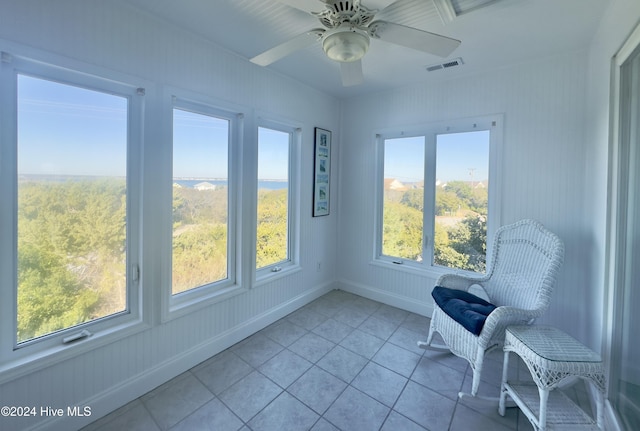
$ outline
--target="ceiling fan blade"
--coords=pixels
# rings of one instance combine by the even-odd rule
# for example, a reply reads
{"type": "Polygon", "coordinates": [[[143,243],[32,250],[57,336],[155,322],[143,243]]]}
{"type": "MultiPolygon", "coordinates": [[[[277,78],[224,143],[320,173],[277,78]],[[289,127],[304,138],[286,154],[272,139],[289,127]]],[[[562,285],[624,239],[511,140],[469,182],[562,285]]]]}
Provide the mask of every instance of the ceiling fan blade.
{"type": "Polygon", "coordinates": [[[377,10],[379,12],[383,10],[389,6],[397,1],[398,0],[362,0],[361,3],[364,6],[369,9],[377,10]]]}
{"type": "Polygon", "coordinates": [[[454,51],[459,46],[461,42],[455,39],[409,27],[393,23],[381,21],[372,22],[369,27],[372,31],[373,36],[382,40],[428,53],[442,57],[446,57],[454,51]]]}
{"type": "Polygon", "coordinates": [[[364,78],[362,70],[362,64],[361,60],[350,62],[340,62],[341,70],[342,82],[345,87],[358,85],[364,83],[364,78]]]}
{"type": "Polygon", "coordinates": [[[261,66],[267,66],[291,54],[296,51],[303,49],[315,43],[325,30],[321,29],[315,29],[301,34],[254,57],[250,59],[250,61],[261,66]]]}
{"type": "Polygon", "coordinates": [[[308,13],[318,12],[322,11],[325,7],[325,2],[322,0],[275,0],[284,4],[308,13]]]}

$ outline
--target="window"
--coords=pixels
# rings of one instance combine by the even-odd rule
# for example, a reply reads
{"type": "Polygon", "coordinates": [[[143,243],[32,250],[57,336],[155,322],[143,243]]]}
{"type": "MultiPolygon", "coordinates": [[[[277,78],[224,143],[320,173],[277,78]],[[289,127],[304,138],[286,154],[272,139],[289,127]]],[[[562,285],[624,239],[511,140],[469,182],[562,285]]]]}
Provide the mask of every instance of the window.
{"type": "Polygon", "coordinates": [[[421,261],[423,250],[424,192],[425,137],[417,137],[388,139],[384,141],[384,194],[383,205],[384,209],[382,239],[382,255],[393,256],[408,260],[421,261]]]}
{"type": "Polygon", "coordinates": [[[173,195],[172,274],[172,295],[228,280],[230,272],[229,248],[233,245],[233,237],[230,238],[229,217],[229,169],[230,119],[216,116],[211,109],[191,106],[184,103],[173,108],[173,195]]]}
{"type": "Polygon", "coordinates": [[[491,147],[497,145],[497,119],[478,119],[471,123],[451,126],[434,126],[405,131],[392,131],[379,135],[378,140],[381,161],[379,182],[380,188],[377,256],[380,260],[417,267],[441,267],[484,273],[486,268],[487,246],[487,225],[490,219],[489,195],[494,186],[490,179],[490,157],[494,152],[491,147]]]}
{"type": "Polygon", "coordinates": [[[637,329],[640,325],[640,315],[636,312],[640,306],[640,269],[637,264],[640,258],[640,227],[637,222],[640,217],[640,149],[638,145],[640,134],[640,50],[640,26],[638,26],[625,42],[613,59],[613,84],[612,105],[614,109],[611,126],[613,132],[611,149],[613,178],[609,190],[612,197],[609,221],[609,238],[610,258],[607,265],[609,291],[605,330],[609,372],[608,398],[616,412],[617,428],[632,430],[640,429],[640,346],[637,342],[637,329]]]}
{"type": "Polygon", "coordinates": [[[436,173],[434,214],[432,214],[434,230],[433,259],[434,264],[452,268],[484,273],[486,268],[489,167],[489,145],[490,133],[487,129],[479,131],[437,134],[436,140],[436,173]]]}
{"type": "Polygon", "coordinates": [[[0,186],[6,199],[0,212],[0,227],[14,233],[7,236],[0,250],[4,260],[0,277],[4,300],[2,316],[12,316],[13,324],[8,319],[3,322],[2,340],[12,339],[13,351],[32,346],[48,346],[81,338],[99,330],[134,319],[139,315],[137,297],[131,293],[138,280],[137,234],[139,183],[137,177],[129,174],[138,160],[140,128],[131,124],[133,117],[140,123],[143,90],[88,75],[16,59],[3,64],[2,87],[15,99],[5,98],[1,104],[12,113],[4,118],[3,125],[10,133],[4,134],[2,144],[3,154],[13,156],[3,158],[0,186]]]}
{"type": "Polygon", "coordinates": [[[293,236],[295,221],[295,198],[292,163],[295,159],[294,135],[294,131],[281,128],[265,127],[259,127],[258,132],[257,204],[256,244],[256,270],[266,269],[273,272],[279,272],[283,265],[292,264],[293,236]]]}
{"type": "Polygon", "coordinates": [[[242,219],[242,209],[239,204],[238,175],[241,170],[241,133],[243,125],[243,114],[218,108],[214,101],[180,89],[171,89],[172,96],[166,99],[167,132],[171,138],[171,157],[170,190],[166,189],[167,210],[171,212],[170,223],[167,227],[167,247],[162,252],[168,263],[162,270],[163,278],[168,281],[163,288],[161,311],[163,320],[171,319],[184,315],[192,310],[240,293],[238,267],[236,254],[240,247],[237,227],[242,219]]]}

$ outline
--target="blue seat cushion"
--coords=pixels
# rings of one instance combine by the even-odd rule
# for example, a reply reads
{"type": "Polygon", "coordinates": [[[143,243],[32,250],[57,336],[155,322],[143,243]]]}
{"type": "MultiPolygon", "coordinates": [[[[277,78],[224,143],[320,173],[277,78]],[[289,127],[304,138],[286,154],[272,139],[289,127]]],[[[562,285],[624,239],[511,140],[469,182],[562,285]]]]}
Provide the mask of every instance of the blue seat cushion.
{"type": "Polygon", "coordinates": [[[496,306],[479,297],[465,291],[438,286],[432,290],[432,295],[435,301],[444,312],[466,329],[476,335],[479,335],[483,327],[487,317],[496,307],[496,306]]]}

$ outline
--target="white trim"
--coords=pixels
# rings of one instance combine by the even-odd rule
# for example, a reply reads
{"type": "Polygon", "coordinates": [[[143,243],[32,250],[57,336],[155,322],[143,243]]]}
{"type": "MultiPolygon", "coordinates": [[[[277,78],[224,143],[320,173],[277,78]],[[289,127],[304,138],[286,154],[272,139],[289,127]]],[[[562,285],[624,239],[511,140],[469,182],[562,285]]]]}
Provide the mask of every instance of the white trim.
{"type": "Polygon", "coordinates": [[[16,191],[12,191],[8,197],[13,203],[0,209],[0,233],[13,240],[0,245],[0,273],[9,275],[10,281],[2,290],[12,290],[0,307],[0,312],[6,324],[0,326],[0,384],[59,362],[140,331],[149,327],[149,317],[143,301],[142,286],[146,283],[141,251],[142,229],[142,183],[145,176],[141,153],[144,149],[145,89],[155,88],[150,82],[124,74],[70,59],[60,55],[45,52],[0,40],[0,49],[3,53],[0,68],[3,89],[0,103],[2,116],[0,141],[0,182],[11,186],[15,182],[16,168],[16,75],[23,74],[45,80],[49,79],[63,84],[127,98],[129,102],[127,141],[127,217],[130,221],[127,226],[127,282],[128,308],[126,312],[118,313],[45,335],[41,338],[28,341],[20,345],[19,349],[14,349],[16,324],[13,318],[16,299],[15,267],[16,227],[15,215],[6,215],[15,210],[17,203],[16,191]],[[62,339],[82,328],[89,328],[94,335],[71,344],[62,344],[62,339]],[[137,279],[133,279],[132,270],[139,271],[137,279]]]}
{"type": "Polygon", "coordinates": [[[239,204],[241,189],[239,182],[242,169],[242,152],[245,114],[249,109],[216,100],[188,91],[168,86],[164,88],[162,104],[163,108],[161,124],[166,125],[163,131],[167,139],[168,171],[167,178],[163,183],[169,184],[162,193],[168,195],[164,198],[168,212],[167,220],[162,224],[169,233],[163,235],[163,247],[162,284],[162,293],[160,303],[161,310],[160,315],[163,322],[185,315],[203,307],[225,300],[247,291],[240,283],[241,279],[239,253],[242,248],[241,239],[241,227],[238,221],[242,219],[242,208],[239,204]],[[171,207],[173,199],[173,115],[176,109],[227,121],[229,125],[228,137],[227,158],[228,190],[227,261],[228,274],[226,279],[216,281],[210,284],[194,288],[176,295],[172,294],[172,245],[173,221],[171,215],[171,207]]]}
{"type": "MultiPolygon", "coordinates": [[[[605,296],[602,349],[605,364],[608,364],[607,375],[610,384],[616,372],[620,344],[615,330],[620,323],[621,316],[618,286],[624,286],[625,267],[626,243],[622,236],[626,237],[626,227],[628,223],[626,209],[627,176],[628,167],[624,167],[627,160],[621,130],[623,121],[621,109],[623,98],[630,92],[622,80],[622,68],[640,46],[640,25],[638,25],[611,60],[609,139],[608,179],[607,206],[609,210],[607,215],[606,232],[605,269],[604,284],[605,296]]],[[[622,429],[614,407],[606,399],[606,421],[612,429],[622,429]]],[[[611,386],[606,389],[610,397],[611,386]]]]}
{"type": "Polygon", "coordinates": [[[252,287],[256,287],[301,270],[300,265],[300,189],[301,156],[302,136],[302,127],[299,123],[274,118],[263,113],[256,119],[256,131],[259,137],[259,129],[265,129],[289,134],[288,153],[288,165],[287,238],[287,259],[256,269],[257,223],[257,209],[259,156],[259,138],[257,143],[255,180],[255,212],[253,216],[254,222],[251,229],[253,240],[251,248],[253,255],[250,261],[254,275],[252,287]]]}
{"type": "Polygon", "coordinates": [[[394,262],[403,264],[393,266],[399,268],[411,267],[426,274],[439,272],[440,267],[449,272],[458,270],[432,264],[434,252],[434,214],[435,192],[429,188],[436,180],[436,165],[437,135],[489,130],[489,161],[488,172],[490,183],[488,199],[488,218],[487,223],[486,258],[490,259],[492,252],[492,239],[496,230],[501,226],[502,214],[501,208],[502,182],[502,154],[504,131],[504,114],[490,114],[465,118],[445,120],[417,125],[402,125],[374,130],[372,138],[374,142],[376,154],[375,195],[373,212],[374,216],[374,228],[373,261],[390,263],[394,262]],[[417,262],[382,254],[382,240],[384,204],[384,174],[385,140],[421,136],[425,137],[424,196],[423,242],[422,261],[417,262]]]}

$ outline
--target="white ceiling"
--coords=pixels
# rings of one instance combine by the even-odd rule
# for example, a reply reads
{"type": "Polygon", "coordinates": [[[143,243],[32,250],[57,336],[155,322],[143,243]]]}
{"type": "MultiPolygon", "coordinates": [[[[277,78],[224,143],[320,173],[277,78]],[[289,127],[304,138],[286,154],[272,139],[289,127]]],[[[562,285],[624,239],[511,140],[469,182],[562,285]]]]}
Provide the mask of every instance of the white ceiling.
{"type": "MultiPolygon", "coordinates": [[[[437,82],[455,77],[493,69],[537,59],[542,59],[585,48],[593,36],[599,20],[609,4],[609,0],[501,0],[490,2],[485,6],[463,14],[444,24],[432,0],[398,0],[376,15],[375,19],[397,23],[461,40],[462,44],[448,58],[462,58],[464,65],[449,69],[427,72],[424,67],[447,60],[435,56],[378,40],[372,40],[369,51],[362,60],[365,84],[352,87],[342,87],[339,64],[326,58],[319,42],[272,64],[268,68],[340,98],[375,92],[417,82],[437,82]]],[[[122,0],[176,25],[187,29],[248,60],[266,50],[304,32],[321,26],[315,17],[274,0],[122,0]]],[[[453,0],[454,5],[465,2],[453,0]]],[[[367,0],[362,0],[362,5],[367,6],[367,0]]],[[[324,7],[318,0],[319,10],[324,7]]]]}

